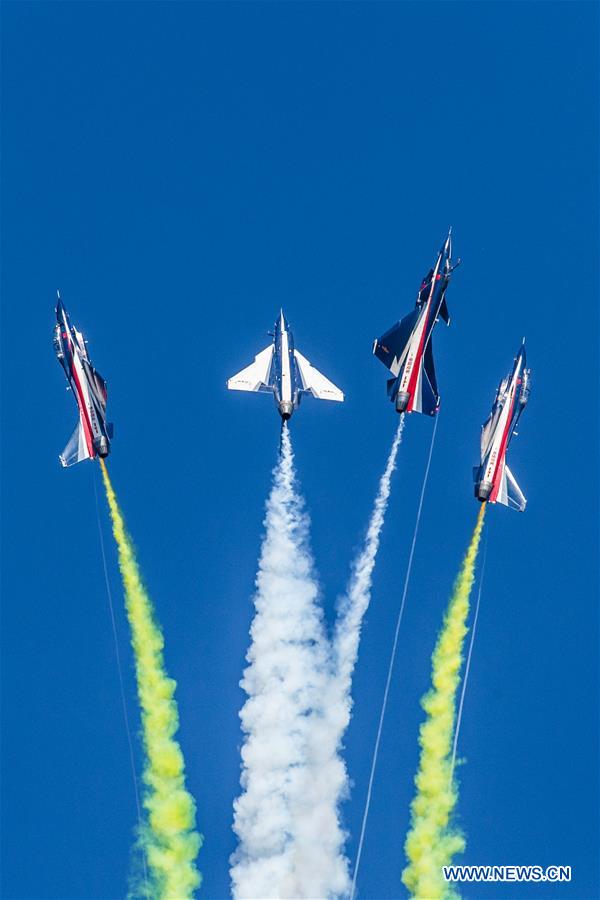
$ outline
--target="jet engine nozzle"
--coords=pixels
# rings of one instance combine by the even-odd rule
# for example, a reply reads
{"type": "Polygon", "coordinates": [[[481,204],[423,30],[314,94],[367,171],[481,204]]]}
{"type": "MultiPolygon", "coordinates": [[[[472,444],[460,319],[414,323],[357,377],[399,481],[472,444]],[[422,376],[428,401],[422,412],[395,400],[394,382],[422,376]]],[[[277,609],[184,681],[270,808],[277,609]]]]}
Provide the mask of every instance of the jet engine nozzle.
{"type": "Polygon", "coordinates": [[[291,418],[293,411],[293,403],[289,401],[281,401],[278,407],[281,417],[285,422],[291,418]]]}
{"type": "Polygon", "coordinates": [[[407,392],[398,392],[395,403],[396,412],[401,413],[405,411],[408,405],[410,398],[410,394],[407,392]]]}
{"type": "Polygon", "coordinates": [[[493,487],[493,483],[489,481],[482,481],[475,484],[475,497],[482,502],[484,502],[488,500],[491,493],[493,487]]]}
{"type": "Polygon", "coordinates": [[[94,440],[94,446],[98,454],[101,458],[105,458],[110,454],[109,445],[106,437],[103,436],[94,440]]]}

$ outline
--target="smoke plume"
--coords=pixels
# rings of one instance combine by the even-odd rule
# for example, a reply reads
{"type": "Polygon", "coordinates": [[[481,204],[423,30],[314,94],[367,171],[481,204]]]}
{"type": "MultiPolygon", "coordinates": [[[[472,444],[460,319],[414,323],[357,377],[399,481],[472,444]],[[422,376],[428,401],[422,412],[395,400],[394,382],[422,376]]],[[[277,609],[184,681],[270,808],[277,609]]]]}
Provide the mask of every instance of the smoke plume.
{"type": "Polygon", "coordinates": [[[164,900],[189,900],[202,880],[195,863],[202,839],[195,829],[195,803],[185,786],[184,757],[175,736],[179,724],[177,704],[174,698],[176,683],[166,674],[163,656],[164,638],[156,621],[151,601],[143,585],[133,546],[127,531],[104,461],[100,460],[103,480],[106,491],[124,587],[127,614],[131,630],[131,641],[134,652],[138,694],[142,715],[142,732],[145,755],[143,804],[147,814],[147,823],[140,838],[148,863],[150,879],[149,889],[152,897],[164,900]]]}
{"type": "Polygon", "coordinates": [[[389,497],[391,481],[404,427],[404,418],[402,414],[379,485],[363,545],[353,565],[347,592],[341,601],[330,653],[330,676],[319,696],[320,708],[309,735],[309,754],[311,770],[317,774],[303,787],[303,809],[296,810],[299,823],[306,831],[310,830],[313,816],[329,824],[327,831],[322,834],[313,828],[314,840],[322,845],[324,858],[335,860],[340,877],[335,883],[328,884],[329,893],[310,895],[322,897],[348,895],[350,891],[348,864],[343,851],[345,835],[340,824],[340,805],[349,793],[348,775],[341,754],[343,736],[349,724],[352,706],[352,678],[357,659],[362,621],[370,601],[373,572],[389,497]]]}
{"type": "Polygon", "coordinates": [[[470,593],[474,582],[476,561],[485,515],[485,504],[482,504],[468,550],[456,581],[432,658],[432,687],[421,701],[427,717],[420,729],[419,742],[421,749],[419,767],[415,780],[417,791],[411,806],[411,826],[406,839],[405,849],[409,864],[403,872],[402,879],[412,896],[421,900],[445,900],[456,896],[454,890],[444,881],[442,867],[451,864],[453,856],[464,849],[466,839],[450,822],[457,799],[457,790],[451,767],[452,741],[456,715],[456,698],[460,677],[464,639],[466,635],[470,593]]]}
{"type": "MultiPolygon", "coordinates": [[[[310,802],[307,796],[315,785],[322,784],[325,774],[314,738],[322,726],[322,698],[329,680],[329,656],[318,599],[318,587],[308,544],[308,520],[296,487],[292,447],[287,426],[283,425],[281,451],[267,505],[264,534],[256,580],[255,609],[247,667],[241,684],[248,697],[240,714],[245,737],[242,752],[242,793],[234,803],[234,828],[240,843],[232,858],[231,874],[234,898],[323,898],[343,893],[347,888],[347,863],[339,851],[343,841],[333,806],[310,802]]],[[[343,777],[343,767],[337,761],[335,778],[343,777]]]]}
{"type": "Polygon", "coordinates": [[[344,709],[341,719],[344,731],[349,721],[352,703],[350,691],[352,678],[357,659],[362,621],[369,604],[371,596],[372,578],[391,487],[391,478],[396,466],[397,453],[401,442],[404,426],[404,414],[401,414],[397,429],[379,485],[363,546],[352,567],[352,572],[347,592],[341,603],[335,631],[333,647],[335,663],[335,681],[340,700],[344,709]]]}

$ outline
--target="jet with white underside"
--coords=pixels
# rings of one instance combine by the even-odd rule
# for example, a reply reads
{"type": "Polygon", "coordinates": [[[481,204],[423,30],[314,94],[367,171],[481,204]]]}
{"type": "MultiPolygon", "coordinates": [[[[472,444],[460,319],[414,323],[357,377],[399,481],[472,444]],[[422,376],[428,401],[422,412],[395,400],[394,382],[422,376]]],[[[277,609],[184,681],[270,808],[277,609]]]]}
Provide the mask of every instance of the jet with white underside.
{"type": "Polygon", "coordinates": [[[513,435],[517,434],[517,426],[521,415],[529,399],[531,379],[531,370],[526,368],[526,357],[524,341],[515,359],[512,372],[503,379],[498,388],[490,416],[482,427],[480,465],[474,468],[473,472],[476,498],[482,502],[500,503],[523,512],[527,501],[506,462],[506,454],[513,435]]]}
{"type": "Polygon", "coordinates": [[[311,393],[315,398],[340,402],[344,400],[344,393],[312,365],[294,346],[293,336],[282,310],[274,326],[272,343],[257,355],[253,363],[239,372],[227,381],[228,390],[272,393],[280,415],[283,421],[289,420],[295,410],[299,405],[303,394],[311,393]]]}
{"type": "Polygon", "coordinates": [[[56,322],[53,339],[56,355],[66,375],[68,387],[73,393],[78,406],[79,420],[69,441],[59,457],[62,465],[66,467],[85,460],[108,456],[113,432],[113,424],[106,421],[107,388],[105,380],[93,366],[89,357],[86,341],[82,333],[73,326],[58,293],[56,311],[56,322]]]}
{"type": "Polygon", "coordinates": [[[434,327],[441,317],[449,325],[450,318],[446,300],[446,292],[452,271],[461,263],[452,264],[451,230],[438,254],[435,264],[422,281],[414,310],[373,342],[373,353],[389,369],[393,377],[387,381],[387,393],[397,412],[417,412],[432,416],[438,413],[440,402],[432,350],[432,335],[434,327]]]}

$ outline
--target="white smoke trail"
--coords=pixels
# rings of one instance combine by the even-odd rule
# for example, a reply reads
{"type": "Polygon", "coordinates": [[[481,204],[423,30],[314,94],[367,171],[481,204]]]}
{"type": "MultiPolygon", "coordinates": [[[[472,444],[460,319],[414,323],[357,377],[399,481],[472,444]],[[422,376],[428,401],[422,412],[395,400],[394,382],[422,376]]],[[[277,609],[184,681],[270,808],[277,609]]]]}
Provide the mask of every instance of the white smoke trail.
{"type": "Polygon", "coordinates": [[[300,803],[294,805],[295,828],[305,836],[312,834],[313,844],[320,846],[321,852],[314,846],[309,854],[320,876],[320,892],[315,889],[309,896],[313,898],[347,896],[350,891],[349,865],[343,851],[345,835],[340,825],[339,805],[348,793],[348,778],[346,768],[340,754],[342,738],[349,723],[352,705],[351,692],[352,677],[357,658],[362,620],[369,604],[373,572],[390,491],[390,485],[404,426],[404,418],[402,414],[379,486],[363,546],[353,566],[347,593],[340,605],[339,615],[330,652],[330,675],[319,696],[320,709],[313,718],[309,734],[307,778],[303,784],[300,803]]]}
{"type": "Polygon", "coordinates": [[[434,425],[415,523],[401,601],[397,617],[382,703],[375,742],[373,750],[367,790],[352,880],[350,900],[354,900],[363,846],[365,838],[367,821],[369,812],[380,746],[398,643],[399,635],[408,591],[425,494],[429,476],[438,422],[437,416],[434,425]]]}
{"type": "MultiPolygon", "coordinates": [[[[329,678],[327,650],[312,559],[308,545],[308,520],[295,486],[293,455],[288,429],[284,426],[279,460],[267,506],[264,537],[259,564],[254,601],[256,612],[251,631],[252,642],[247,656],[248,664],[241,684],[248,696],[240,715],[245,738],[242,750],[242,793],[234,803],[234,828],[240,843],[232,858],[231,878],[234,898],[319,898],[342,892],[348,886],[346,861],[330,854],[344,843],[334,810],[317,805],[306,806],[306,787],[324,778],[315,763],[319,756],[311,733],[320,730],[319,707],[329,678]]],[[[330,768],[344,770],[340,761],[330,768]]]]}
{"type": "Polygon", "coordinates": [[[358,651],[362,621],[370,600],[372,576],[389,497],[391,480],[404,427],[402,414],[378,490],[362,550],[354,563],[347,593],[342,601],[332,647],[327,644],[317,600],[318,590],[308,543],[308,522],[295,487],[292,450],[287,427],[282,432],[281,454],[268,504],[255,598],[256,614],[251,630],[252,642],[242,685],[249,696],[240,716],[246,737],[243,749],[242,794],[235,802],[234,828],[241,842],[232,859],[233,896],[237,898],[306,898],[312,900],[349,895],[350,888],[349,865],[343,851],[345,836],[339,821],[339,804],[348,792],[348,775],[339,751],[352,709],[351,684],[358,651]]]}
{"type": "Polygon", "coordinates": [[[350,694],[351,681],[357,658],[362,621],[369,604],[371,595],[372,578],[391,487],[391,478],[396,466],[397,453],[401,442],[404,427],[405,417],[401,413],[398,426],[384,471],[381,477],[378,490],[362,550],[353,565],[347,593],[340,606],[333,647],[336,671],[336,679],[347,710],[347,719],[349,720],[352,702],[350,694]]]}

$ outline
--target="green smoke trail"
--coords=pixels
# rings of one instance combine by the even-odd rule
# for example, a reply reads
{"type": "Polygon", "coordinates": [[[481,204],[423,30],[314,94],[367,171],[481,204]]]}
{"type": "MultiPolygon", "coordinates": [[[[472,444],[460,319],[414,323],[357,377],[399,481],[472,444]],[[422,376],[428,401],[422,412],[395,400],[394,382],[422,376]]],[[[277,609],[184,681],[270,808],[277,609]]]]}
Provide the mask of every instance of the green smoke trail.
{"type": "Polygon", "coordinates": [[[100,460],[125,592],[126,607],[131,631],[131,641],[134,652],[138,694],[142,712],[142,729],[145,754],[143,803],[148,817],[148,824],[141,836],[142,848],[146,855],[150,874],[149,892],[153,900],[189,900],[202,880],[195,862],[202,840],[195,828],[195,803],[185,786],[185,769],[182,751],[174,736],[179,724],[177,704],[174,698],[176,683],[166,675],[163,656],[164,639],[155,619],[152,604],[143,585],[135,555],[104,461],[100,460]]]}
{"type": "Polygon", "coordinates": [[[411,826],[405,842],[405,850],[409,863],[403,872],[402,881],[416,900],[448,900],[457,895],[443,877],[442,867],[451,864],[453,856],[465,848],[464,836],[449,823],[457,800],[457,789],[452,777],[451,764],[452,741],[456,712],[456,696],[459,683],[463,644],[466,636],[470,594],[474,580],[476,559],[484,522],[485,502],[481,507],[468,550],[456,581],[432,658],[432,687],[421,701],[427,717],[420,729],[419,740],[421,751],[419,767],[415,780],[417,791],[411,806],[411,826]]]}

